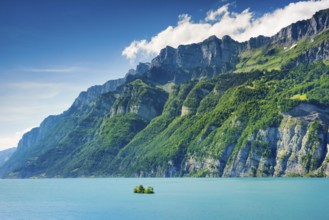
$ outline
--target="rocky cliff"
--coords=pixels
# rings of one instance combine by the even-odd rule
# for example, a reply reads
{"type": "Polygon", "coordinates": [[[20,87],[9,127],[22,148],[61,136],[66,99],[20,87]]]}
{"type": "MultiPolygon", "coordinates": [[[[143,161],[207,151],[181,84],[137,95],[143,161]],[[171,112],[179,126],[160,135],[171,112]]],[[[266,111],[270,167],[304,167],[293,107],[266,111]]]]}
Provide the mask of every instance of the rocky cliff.
{"type": "Polygon", "coordinates": [[[154,82],[161,83],[171,82],[182,83],[194,78],[206,77],[210,78],[223,73],[233,70],[238,60],[238,54],[242,51],[244,46],[228,36],[224,36],[222,40],[214,36],[212,36],[202,42],[197,44],[185,45],[181,45],[176,49],[169,46],[161,50],[159,55],[152,60],[147,77],[154,82]]]}
{"type": "Polygon", "coordinates": [[[9,160],[12,155],[16,150],[16,148],[11,148],[1,151],[0,152],[0,167],[6,162],[9,160]]]}
{"type": "Polygon", "coordinates": [[[259,130],[249,137],[247,142],[231,159],[226,165],[222,175],[225,176],[304,176],[308,174],[314,175],[318,175],[320,167],[327,164],[328,141],[328,132],[329,108],[321,109],[313,105],[307,104],[300,104],[288,112],[283,115],[282,121],[278,128],[270,128],[259,130]]]}
{"type": "Polygon", "coordinates": [[[84,108],[89,105],[89,106],[95,104],[100,95],[107,93],[111,91],[114,91],[126,81],[126,77],[121,79],[113,80],[109,80],[109,81],[102,85],[98,85],[90,87],[87,91],[81,92],[74,102],[69,110],[70,111],[75,111],[80,108],[84,108]]]}
{"type": "Polygon", "coordinates": [[[111,112],[112,117],[119,114],[134,113],[139,116],[147,120],[151,120],[162,113],[163,107],[167,99],[168,94],[164,91],[155,87],[150,87],[152,86],[146,84],[141,80],[138,79],[124,86],[123,90],[118,97],[112,107],[111,112]]]}
{"type": "Polygon", "coordinates": [[[198,44],[182,45],[175,49],[169,46],[161,50],[159,56],[152,60],[152,67],[159,67],[180,68],[188,70],[199,67],[203,68],[206,67],[211,67],[215,66],[223,72],[233,68],[232,64],[238,61],[238,53],[242,48],[240,44],[228,36],[224,36],[222,39],[218,39],[216,36],[212,36],[204,41],[198,44]]]}
{"type": "Polygon", "coordinates": [[[278,32],[275,36],[271,37],[271,40],[270,40],[272,44],[283,44],[290,45],[294,42],[295,42],[304,38],[309,38],[320,33],[325,30],[328,29],[329,25],[329,11],[327,10],[324,10],[317,12],[312,18],[307,20],[299,21],[285,28],[278,32]]]}

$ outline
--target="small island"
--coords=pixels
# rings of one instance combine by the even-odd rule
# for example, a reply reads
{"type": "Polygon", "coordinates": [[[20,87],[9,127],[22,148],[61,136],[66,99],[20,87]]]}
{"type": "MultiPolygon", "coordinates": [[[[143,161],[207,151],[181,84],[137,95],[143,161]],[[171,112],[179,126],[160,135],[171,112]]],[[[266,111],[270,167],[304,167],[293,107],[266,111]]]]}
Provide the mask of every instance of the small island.
{"type": "Polygon", "coordinates": [[[153,187],[149,187],[145,188],[144,187],[143,185],[139,185],[138,187],[137,185],[134,189],[134,193],[147,194],[154,194],[154,190],[153,187]]]}

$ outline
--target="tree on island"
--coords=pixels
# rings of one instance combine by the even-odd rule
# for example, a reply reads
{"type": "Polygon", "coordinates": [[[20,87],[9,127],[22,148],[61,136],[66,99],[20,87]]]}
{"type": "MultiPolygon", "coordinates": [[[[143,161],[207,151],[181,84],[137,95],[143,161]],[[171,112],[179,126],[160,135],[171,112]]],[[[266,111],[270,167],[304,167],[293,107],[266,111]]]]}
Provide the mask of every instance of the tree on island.
{"type": "Polygon", "coordinates": [[[140,186],[136,186],[134,189],[134,193],[144,193],[145,189],[143,186],[144,185],[138,185],[140,186]]]}
{"type": "Polygon", "coordinates": [[[148,187],[144,192],[144,193],[149,194],[153,194],[154,192],[154,191],[153,187],[148,187]]]}
{"type": "Polygon", "coordinates": [[[154,191],[153,187],[148,187],[145,189],[143,185],[138,185],[140,186],[136,186],[134,189],[134,193],[149,194],[153,194],[154,192],[154,191]]]}

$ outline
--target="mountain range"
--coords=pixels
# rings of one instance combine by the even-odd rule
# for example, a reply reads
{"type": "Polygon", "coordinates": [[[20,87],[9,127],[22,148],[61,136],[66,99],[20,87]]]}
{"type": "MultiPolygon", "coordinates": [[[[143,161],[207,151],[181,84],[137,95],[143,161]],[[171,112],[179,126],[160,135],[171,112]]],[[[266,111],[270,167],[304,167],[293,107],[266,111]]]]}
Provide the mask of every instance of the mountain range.
{"type": "Polygon", "coordinates": [[[222,39],[212,36],[198,44],[180,45],[177,49],[167,46],[149,63],[140,63],[135,70],[130,70],[123,79],[111,80],[100,86],[94,86],[80,94],[68,110],[59,115],[47,117],[38,127],[25,134],[19,143],[16,151],[1,167],[0,174],[1,178],[64,177],[98,177],[113,176],[142,177],[178,177],[185,176],[208,177],[275,176],[329,176],[328,134],[329,114],[329,9],[317,12],[312,18],[292,24],[271,37],[260,36],[244,42],[238,42],[226,35],[222,39]]]}

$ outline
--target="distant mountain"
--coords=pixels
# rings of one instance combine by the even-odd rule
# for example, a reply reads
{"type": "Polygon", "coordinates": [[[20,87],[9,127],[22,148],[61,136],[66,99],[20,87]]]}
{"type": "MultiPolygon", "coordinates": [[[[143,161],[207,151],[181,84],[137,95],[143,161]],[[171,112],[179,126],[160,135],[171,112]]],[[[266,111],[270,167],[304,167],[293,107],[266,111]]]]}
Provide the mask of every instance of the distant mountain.
{"type": "Polygon", "coordinates": [[[101,86],[95,86],[80,94],[70,108],[61,115],[48,117],[36,128],[25,134],[19,143],[17,151],[13,155],[3,166],[0,173],[3,178],[106,176],[209,176],[213,177],[230,176],[329,176],[329,158],[327,154],[329,115],[329,10],[324,10],[316,13],[311,19],[297,22],[283,29],[272,37],[259,36],[248,41],[240,43],[227,36],[219,40],[215,35],[197,44],[182,45],[177,48],[166,47],[149,63],[140,63],[135,70],[130,70],[123,79],[109,81],[101,86]]]}
{"type": "Polygon", "coordinates": [[[8,149],[1,151],[0,152],[0,168],[6,161],[10,160],[9,159],[16,150],[16,148],[8,148],[8,149]]]}

